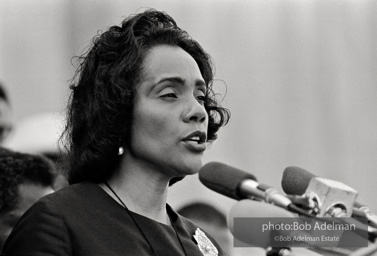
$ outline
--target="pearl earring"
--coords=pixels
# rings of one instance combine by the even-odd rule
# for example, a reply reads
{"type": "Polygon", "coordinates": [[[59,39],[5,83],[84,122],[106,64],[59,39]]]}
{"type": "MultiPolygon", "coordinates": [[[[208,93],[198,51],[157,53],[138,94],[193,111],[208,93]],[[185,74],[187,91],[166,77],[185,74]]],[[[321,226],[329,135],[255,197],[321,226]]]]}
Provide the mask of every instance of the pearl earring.
{"type": "Polygon", "coordinates": [[[124,151],[124,149],[121,145],[118,150],[118,155],[123,155],[124,151]]]}

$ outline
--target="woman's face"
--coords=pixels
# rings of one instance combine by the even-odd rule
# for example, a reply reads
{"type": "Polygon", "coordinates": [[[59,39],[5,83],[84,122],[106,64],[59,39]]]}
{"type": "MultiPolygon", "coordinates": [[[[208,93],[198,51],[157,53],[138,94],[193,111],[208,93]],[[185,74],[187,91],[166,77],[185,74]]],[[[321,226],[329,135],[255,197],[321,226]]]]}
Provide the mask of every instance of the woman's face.
{"type": "Polygon", "coordinates": [[[206,143],[208,123],[208,116],[204,106],[204,98],[207,88],[196,61],[186,52],[177,46],[159,45],[150,49],[144,59],[141,79],[137,86],[137,93],[134,107],[130,151],[132,158],[139,162],[144,166],[152,167],[168,177],[184,176],[198,172],[202,164],[203,153],[206,148],[206,143]]]}

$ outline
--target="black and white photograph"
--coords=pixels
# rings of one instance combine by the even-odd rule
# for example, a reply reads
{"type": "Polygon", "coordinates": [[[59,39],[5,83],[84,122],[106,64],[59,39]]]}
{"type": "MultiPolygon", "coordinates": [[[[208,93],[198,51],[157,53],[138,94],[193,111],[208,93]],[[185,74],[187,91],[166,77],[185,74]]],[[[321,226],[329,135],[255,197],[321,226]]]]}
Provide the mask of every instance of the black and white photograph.
{"type": "Polygon", "coordinates": [[[358,256],[377,255],[377,1],[370,0],[36,0],[0,0],[0,256],[22,256],[255,256],[358,256]]]}

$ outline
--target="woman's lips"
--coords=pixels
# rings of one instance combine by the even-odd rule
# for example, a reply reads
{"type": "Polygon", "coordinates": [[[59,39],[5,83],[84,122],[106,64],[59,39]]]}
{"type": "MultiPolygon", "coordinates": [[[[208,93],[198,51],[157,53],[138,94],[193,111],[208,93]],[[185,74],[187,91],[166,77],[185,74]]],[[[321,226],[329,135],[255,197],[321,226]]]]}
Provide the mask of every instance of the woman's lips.
{"type": "Polygon", "coordinates": [[[197,141],[189,140],[185,140],[183,141],[182,141],[186,148],[187,148],[191,151],[195,152],[200,153],[206,150],[207,146],[206,143],[198,143],[197,141]]]}

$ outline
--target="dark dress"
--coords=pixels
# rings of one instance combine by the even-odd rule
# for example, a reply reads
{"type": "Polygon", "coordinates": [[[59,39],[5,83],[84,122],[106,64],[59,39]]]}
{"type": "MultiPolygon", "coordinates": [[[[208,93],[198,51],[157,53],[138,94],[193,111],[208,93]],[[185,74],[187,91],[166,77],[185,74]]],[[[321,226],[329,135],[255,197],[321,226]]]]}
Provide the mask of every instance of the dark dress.
{"type": "MultiPolygon", "coordinates": [[[[92,183],[79,183],[60,190],[41,199],[26,212],[15,227],[5,244],[3,250],[4,255],[70,256],[125,255],[137,256],[141,255],[176,256],[185,255],[189,256],[216,255],[201,252],[193,236],[198,227],[190,221],[175,213],[167,204],[167,210],[173,224],[173,228],[127,210],[121,206],[96,184],[92,183]]],[[[218,251],[218,255],[225,255],[221,248],[213,238],[206,234],[218,251]]]]}

